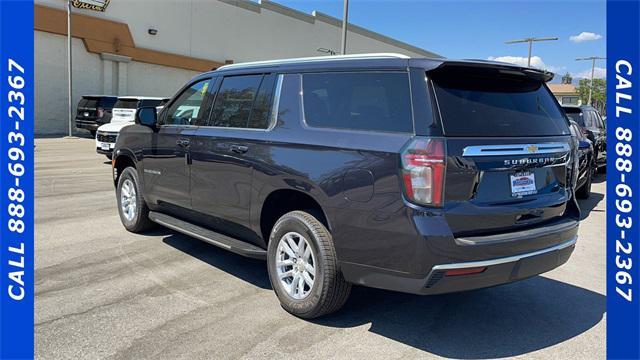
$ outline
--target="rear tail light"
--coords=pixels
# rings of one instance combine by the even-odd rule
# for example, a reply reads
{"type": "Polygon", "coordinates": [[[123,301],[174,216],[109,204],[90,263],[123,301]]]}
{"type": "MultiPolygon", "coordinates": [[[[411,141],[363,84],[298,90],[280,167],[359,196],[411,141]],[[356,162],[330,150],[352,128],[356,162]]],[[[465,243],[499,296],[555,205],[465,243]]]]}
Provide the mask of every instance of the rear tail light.
{"type": "Polygon", "coordinates": [[[441,206],[443,202],[444,179],[446,164],[446,156],[444,140],[433,138],[414,138],[409,144],[403,152],[401,156],[402,162],[402,171],[405,193],[409,200],[417,204],[432,206],[441,206]]]}
{"type": "Polygon", "coordinates": [[[98,108],[97,110],[97,114],[99,118],[103,117],[104,113],[104,109],[102,108],[98,108]]]}

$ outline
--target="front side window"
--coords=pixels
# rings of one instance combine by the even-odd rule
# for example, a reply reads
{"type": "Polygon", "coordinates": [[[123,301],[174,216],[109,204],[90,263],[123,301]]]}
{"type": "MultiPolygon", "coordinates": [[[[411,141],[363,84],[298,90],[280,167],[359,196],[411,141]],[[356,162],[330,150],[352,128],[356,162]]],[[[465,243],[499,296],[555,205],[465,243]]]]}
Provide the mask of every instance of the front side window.
{"type": "Polygon", "coordinates": [[[211,126],[220,127],[247,128],[255,98],[263,78],[263,75],[226,76],[223,80],[215,100],[210,123],[211,126]]]}
{"type": "Polygon", "coordinates": [[[337,73],[319,73],[302,75],[303,79],[303,94],[304,116],[306,123],[312,127],[342,129],[392,132],[413,132],[413,125],[408,75],[402,72],[367,72],[337,73]]]}
{"type": "Polygon", "coordinates": [[[207,79],[196,83],[191,86],[178,96],[178,98],[168,107],[166,114],[167,114],[164,123],[166,125],[196,125],[197,121],[202,117],[206,116],[205,111],[200,111],[204,101],[207,95],[207,91],[211,81],[211,79],[207,79]]]}

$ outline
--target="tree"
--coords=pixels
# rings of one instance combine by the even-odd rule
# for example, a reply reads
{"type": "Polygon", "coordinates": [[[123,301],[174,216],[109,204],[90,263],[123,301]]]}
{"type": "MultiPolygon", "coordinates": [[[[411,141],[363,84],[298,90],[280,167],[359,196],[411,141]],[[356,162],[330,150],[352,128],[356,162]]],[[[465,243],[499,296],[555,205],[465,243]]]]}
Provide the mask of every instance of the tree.
{"type": "MultiPolygon", "coordinates": [[[[594,86],[592,96],[592,104],[601,114],[605,114],[606,108],[606,79],[594,79],[594,86]]],[[[581,79],[576,89],[583,104],[588,104],[589,93],[590,87],[590,79],[581,79]]]]}

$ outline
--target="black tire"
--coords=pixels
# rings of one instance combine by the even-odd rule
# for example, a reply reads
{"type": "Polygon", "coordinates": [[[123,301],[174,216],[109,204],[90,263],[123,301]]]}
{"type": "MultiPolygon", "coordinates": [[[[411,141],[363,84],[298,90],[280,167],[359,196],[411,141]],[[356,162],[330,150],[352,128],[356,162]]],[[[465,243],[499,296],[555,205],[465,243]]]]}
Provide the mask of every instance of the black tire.
{"type": "Polygon", "coordinates": [[[143,197],[139,183],[136,169],[132,167],[127,167],[122,172],[118,180],[116,191],[118,212],[122,223],[127,230],[131,232],[138,233],[143,232],[153,227],[154,223],[148,218],[149,210],[143,197]],[[128,181],[131,182],[135,190],[135,202],[136,210],[131,219],[128,219],[123,212],[122,199],[121,193],[122,195],[123,184],[128,181]]]}
{"type": "Polygon", "coordinates": [[[92,137],[95,138],[96,134],[96,130],[91,130],[89,131],[92,137]]]}
{"type": "Polygon", "coordinates": [[[595,170],[594,168],[590,166],[588,173],[586,182],[576,191],[576,197],[580,199],[587,199],[590,197],[592,181],[593,173],[594,175],[595,170]]]}
{"type": "Polygon", "coordinates": [[[344,304],[348,298],[351,290],[351,284],[346,281],[340,271],[331,234],[321,222],[309,213],[302,211],[292,211],[282,216],[275,224],[270,235],[268,250],[268,267],[269,277],[273,288],[283,308],[288,312],[298,317],[308,319],[319,317],[339,310],[344,304]],[[301,299],[296,299],[289,294],[278,277],[276,265],[276,261],[278,254],[278,245],[282,237],[289,232],[296,232],[305,237],[311,247],[315,261],[315,274],[313,284],[307,296],[301,299]]]}
{"type": "Polygon", "coordinates": [[[110,160],[112,160],[112,154],[105,154],[106,157],[110,160]]]}

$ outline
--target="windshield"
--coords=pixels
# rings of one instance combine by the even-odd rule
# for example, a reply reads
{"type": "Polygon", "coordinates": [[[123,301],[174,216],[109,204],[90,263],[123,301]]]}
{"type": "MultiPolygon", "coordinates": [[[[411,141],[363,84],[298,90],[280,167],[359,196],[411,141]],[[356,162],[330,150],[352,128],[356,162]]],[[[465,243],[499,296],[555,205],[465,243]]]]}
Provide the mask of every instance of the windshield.
{"type": "Polygon", "coordinates": [[[510,76],[488,71],[448,71],[434,73],[432,78],[442,119],[443,130],[446,136],[549,136],[570,134],[567,121],[555,99],[541,81],[531,79],[521,76],[510,76]]]}

